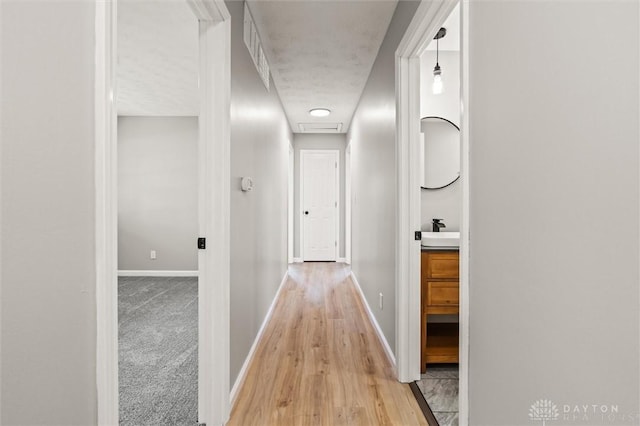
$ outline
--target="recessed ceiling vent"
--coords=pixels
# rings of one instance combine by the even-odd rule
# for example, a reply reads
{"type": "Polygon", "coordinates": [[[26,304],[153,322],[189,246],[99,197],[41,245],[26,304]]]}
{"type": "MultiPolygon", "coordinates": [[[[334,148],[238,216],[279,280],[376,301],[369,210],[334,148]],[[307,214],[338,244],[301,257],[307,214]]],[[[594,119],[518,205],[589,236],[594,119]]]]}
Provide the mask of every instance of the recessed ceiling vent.
{"type": "Polygon", "coordinates": [[[342,129],[342,123],[299,123],[299,129],[301,133],[340,133],[342,129]]]}

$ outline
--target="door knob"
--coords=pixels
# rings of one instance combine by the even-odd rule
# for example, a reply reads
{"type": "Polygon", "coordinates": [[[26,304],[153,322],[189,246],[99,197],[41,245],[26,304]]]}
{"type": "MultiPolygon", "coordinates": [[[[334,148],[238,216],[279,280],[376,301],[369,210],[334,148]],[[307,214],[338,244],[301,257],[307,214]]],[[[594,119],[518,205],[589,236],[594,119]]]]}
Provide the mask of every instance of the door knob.
{"type": "Polygon", "coordinates": [[[307,215],[309,214],[309,211],[305,211],[304,214],[307,215]]]}

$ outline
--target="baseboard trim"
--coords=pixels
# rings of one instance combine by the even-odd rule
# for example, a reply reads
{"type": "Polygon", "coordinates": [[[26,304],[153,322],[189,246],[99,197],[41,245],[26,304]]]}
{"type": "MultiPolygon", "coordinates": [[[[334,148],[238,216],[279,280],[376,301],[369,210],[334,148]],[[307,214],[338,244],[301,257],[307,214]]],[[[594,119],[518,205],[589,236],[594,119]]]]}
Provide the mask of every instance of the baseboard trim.
{"type": "Polygon", "coordinates": [[[298,257],[294,257],[293,259],[293,263],[303,263],[303,262],[302,258],[298,257]]]}
{"type": "Polygon", "coordinates": [[[181,270],[183,271],[161,270],[118,270],[118,276],[123,277],[198,277],[198,271],[189,271],[181,270]]]}
{"type": "Polygon", "coordinates": [[[370,321],[374,327],[379,340],[383,347],[386,355],[392,367],[395,376],[397,377],[397,366],[395,357],[385,336],[370,307],[359,283],[354,273],[352,271],[350,275],[364,306],[370,321]]]}
{"type": "Polygon", "coordinates": [[[230,412],[234,408],[239,391],[245,381],[249,366],[251,363],[258,345],[264,333],[267,324],[271,318],[276,304],[282,290],[289,276],[288,271],[286,271],[284,276],[276,293],[258,332],[243,365],[233,386],[230,393],[230,412]]]}
{"type": "Polygon", "coordinates": [[[337,258],[336,261],[338,263],[346,263],[346,258],[342,257],[341,258],[337,258]]]}

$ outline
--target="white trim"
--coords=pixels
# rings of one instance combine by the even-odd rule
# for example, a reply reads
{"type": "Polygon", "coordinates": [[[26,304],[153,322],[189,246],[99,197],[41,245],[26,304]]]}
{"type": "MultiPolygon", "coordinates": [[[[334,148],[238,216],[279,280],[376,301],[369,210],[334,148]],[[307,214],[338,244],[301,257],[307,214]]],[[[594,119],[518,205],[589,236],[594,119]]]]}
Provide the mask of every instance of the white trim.
{"type": "Polygon", "coordinates": [[[304,149],[299,151],[299,198],[300,202],[299,221],[299,243],[301,259],[304,261],[304,208],[303,204],[304,198],[304,181],[303,177],[304,169],[304,154],[311,153],[334,153],[336,156],[337,167],[336,168],[336,199],[337,201],[335,215],[336,220],[335,251],[334,259],[328,259],[328,261],[336,261],[339,255],[340,239],[340,228],[341,224],[340,217],[340,186],[341,182],[340,163],[340,151],[331,149],[304,149]]]}
{"type": "Polygon", "coordinates": [[[224,0],[186,0],[188,4],[191,8],[198,20],[203,21],[207,21],[215,23],[229,21],[231,17],[224,3],[224,0]]]}
{"type": "Polygon", "coordinates": [[[267,325],[271,318],[274,310],[283,288],[286,283],[289,276],[288,271],[287,271],[284,276],[270,306],[247,356],[232,388],[230,393],[231,409],[235,406],[236,401],[240,389],[245,382],[248,369],[252,361],[256,350],[259,343],[262,338],[267,325]]]}
{"type": "MultiPolygon", "coordinates": [[[[229,17],[225,21],[205,20],[199,15],[199,33],[200,63],[199,78],[201,99],[199,121],[199,236],[208,238],[207,250],[198,250],[199,278],[199,327],[198,422],[211,425],[222,425],[229,419],[230,323],[230,141],[231,76],[230,61],[231,24],[229,17]]],[[[223,2],[213,2],[222,17],[229,16],[223,2]]]]}
{"type": "MultiPolygon", "coordinates": [[[[2,244],[0,244],[0,332],[2,329],[2,285],[2,244]]],[[[2,209],[0,208],[0,241],[2,232],[1,230],[2,218],[2,209]]],[[[0,360],[2,360],[2,339],[0,335],[0,360]]],[[[0,164],[2,164],[2,147],[0,143],[0,164]]],[[[2,202],[3,197],[2,195],[2,191],[0,191],[0,206],[3,205],[2,202]]],[[[0,384],[0,401],[3,401],[2,394],[2,387],[0,384]]],[[[0,129],[4,128],[1,115],[0,116],[0,129]]],[[[0,402],[0,419],[2,419],[2,405],[0,402]]],[[[2,377],[2,362],[0,362],[0,377],[2,377]]],[[[0,172],[0,188],[2,188],[2,175],[0,172]]],[[[2,22],[2,8],[0,8],[0,22],[2,22]]]]}
{"type": "Polygon", "coordinates": [[[342,257],[336,259],[336,263],[345,263],[346,265],[347,261],[346,258],[342,257]]]}
{"type": "Polygon", "coordinates": [[[418,178],[414,172],[419,159],[410,142],[419,132],[419,89],[409,84],[410,79],[419,82],[419,57],[396,57],[397,137],[397,166],[398,204],[396,242],[396,347],[398,359],[398,379],[404,383],[420,379],[420,288],[413,285],[419,280],[420,250],[420,242],[413,239],[414,231],[420,230],[420,186],[418,178]]]}
{"type": "Polygon", "coordinates": [[[335,245],[335,256],[336,262],[339,257],[340,247],[340,234],[342,223],[340,219],[341,217],[340,213],[341,209],[341,190],[340,190],[342,178],[340,171],[341,169],[340,165],[341,159],[339,150],[335,150],[336,154],[336,165],[335,169],[336,177],[336,186],[335,190],[336,198],[336,208],[335,212],[336,222],[335,245]]]}
{"type": "Polygon", "coordinates": [[[121,277],[198,277],[198,271],[182,270],[118,270],[118,276],[121,277]]]}
{"type": "Polygon", "coordinates": [[[297,263],[304,262],[304,249],[303,245],[304,241],[303,235],[304,217],[303,196],[302,198],[304,184],[303,173],[303,161],[302,150],[300,150],[299,154],[299,168],[298,172],[299,176],[299,192],[298,190],[299,210],[298,214],[299,216],[298,238],[299,248],[299,256],[300,254],[299,262],[295,262],[297,263]]]}
{"type": "Polygon", "coordinates": [[[468,108],[469,94],[469,52],[470,48],[469,17],[469,2],[461,0],[461,59],[460,63],[461,71],[461,152],[461,183],[462,193],[461,207],[462,211],[461,218],[460,241],[460,286],[459,305],[460,309],[459,318],[460,347],[459,352],[459,391],[458,400],[460,425],[465,426],[469,425],[469,376],[470,316],[469,292],[470,286],[470,148],[470,113],[468,108]]]}
{"type": "Polygon", "coordinates": [[[289,140],[288,182],[287,184],[288,198],[287,218],[288,234],[287,238],[288,240],[288,262],[289,264],[294,262],[294,211],[295,175],[294,171],[295,165],[295,151],[289,140]]]}
{"type": "Polygon", "coordinates": [[[373,326],[375,330],[379,340],[383,347],[388,360],[392,367],[395,376],[397,373],[397,366],[396,359],[384,334],[377,320],[370,307],[359,283],[354,273],[351,272],[350,276],[357,290],[361,300],[364,306],[370,321],[373,326]]]}
{"type": "Polygon", "coordinates": [[[117,153],[116,133],[117,115],[114,103],[116,84],[115,66],[116,62],[116,41],[117,5],[115,1],[95,2],[96,53],[95,62],[95,170],[96,308],[96,358],[97,422],[99,426],[119,425],[118,388],[118,339],[117,306],[117,173],[116,167],[117,153]]]}
{"type": "Polygon", "coordinates": [[[352,261],[351,259],[352,251],[352,194],[351,159],[351,146],[350,141],[345,150],[345,252],[344,254],[345,258],[344,262],[350,265],[352,261]]]}
{"type": "MultiPolygon", "coordinates": [[[[397,269],[396,320],[396,346],[398,358],[398,379],[404,382],[417,380],[420,376],[420,243],[413,240],[413,232],[420,230],[420,172],[419,153],[420,85],[420,57],[437,31],[459,1],[455,0],[422,0],[396,52],[397,160],[398,186],[396,260],[397,269]]],[[[459,415],[461,426],[468,426],[468,349],[469,345],[468,324],[469,313],[468,296],[469,273],[468,266],[469,217],[468,154],[468,119],[466,110],[462,115],[461,177],[463,185],[463,208],[461,230],[461,264],[460,317],[461,327],[459,415]]],[[[461,104],[467,106],[468,92],[468,75],[468,25],[463,18],[461,55],[462,81],[461,104]]],[[[468,13],[468,4],[463,1],[463,15],[468,13]]]]}
{"type": "MultiPolygon", "coordinates": [[[[230,325],[229,290],[229,221],[230,69],[230,16],[223,0],[188,0],[200,23],[200,66],[201,107],[199,155],[199,208],[200,236],[210,236],[209,248],[199,253],[200,281],[208,284],[199,286],[199,348],[199,423],[223,424],[229,416],[229,341],[230,325]]],[[[96,47],[95,70],[95,155],[96,320],[97,332],[96,355],[97,413],[98,425],[118,425],[118,415],[117,236],[117,114],[114,100],[116,96],[117,32],[117,0],[96,2],[95,9],[96,47]]]]}
{"type": "Polygon", "coordinates": [[[294,257],[293,259],[293,263],[303,263],[303,262],[302,258],[298,257],[294,257]]]}

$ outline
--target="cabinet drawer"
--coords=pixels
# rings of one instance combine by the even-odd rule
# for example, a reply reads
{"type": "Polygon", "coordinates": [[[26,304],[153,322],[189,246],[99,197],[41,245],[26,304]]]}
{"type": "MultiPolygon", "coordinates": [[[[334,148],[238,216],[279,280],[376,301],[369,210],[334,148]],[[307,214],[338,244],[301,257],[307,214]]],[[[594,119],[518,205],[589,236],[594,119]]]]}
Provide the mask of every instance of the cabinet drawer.
{"type": "Polygon", "coordinates": [[[458,306],[459,302],[459,287],[458,282],[447,282],[429,281],[427,284],[427,306],[458,306]]]}
{"type": "Polygon", "coordinates": [[[459,278],[459,256],[457,252],[452,253],[429,253],[429,258],[427,272],[427,277],[430,278],[453,279],[459,278]]]}

